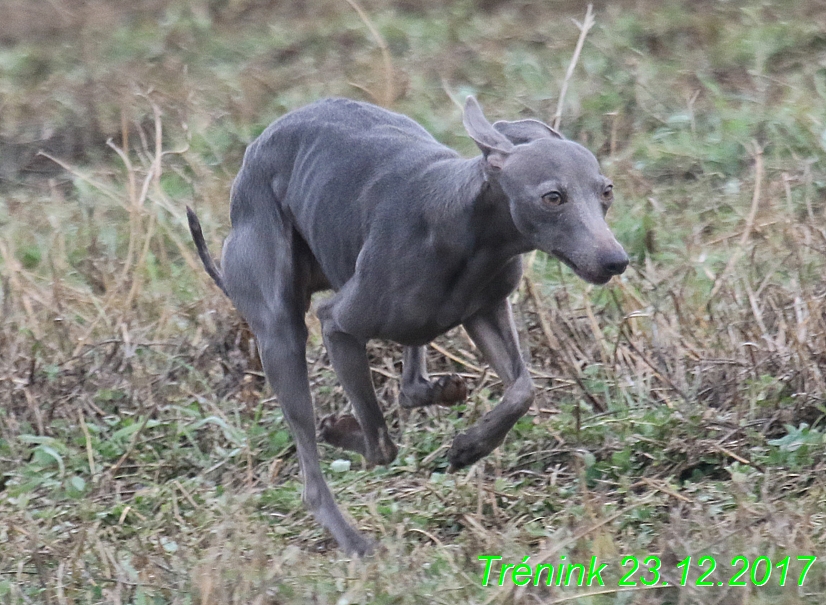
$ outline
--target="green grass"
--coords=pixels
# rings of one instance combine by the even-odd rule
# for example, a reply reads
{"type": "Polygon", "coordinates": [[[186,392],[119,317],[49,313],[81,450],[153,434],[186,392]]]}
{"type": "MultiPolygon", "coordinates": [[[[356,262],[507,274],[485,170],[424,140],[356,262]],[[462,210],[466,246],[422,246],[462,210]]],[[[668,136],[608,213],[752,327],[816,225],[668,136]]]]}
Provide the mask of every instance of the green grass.
{"type": "MultiPolygon", "coordinates": [[[[251,1],[188,3],[164,0],[133,7],[56,2],[44,13],[15,0],[6,11],[14,27],[0,33],[0,317],[0,603],[230,604],[344,603],[822,603],[826,590],[825,562],[818,560],[799,587],[800,555],[823,555],[826,544],[826,377],[826,168],[826,19],[815,3],[644,3],[599,7],[566,97],[561,130],[597,153],[618,194],[608,220],[633,259],[628,273],[605,288],[592,288],[543,254],[527,255],[527,280],[513,296],[517,325],[538,386],[537,404],[492,455],[465,471],[447,475],[446,451],[454,435],[498,402],[502,387],[460,330],[436,341],[460,361],[429,351],[430,371],[464,373],[472,391],[466,404],[449,409],[404,411],[396,404],[401,347],[383,342],[369,346],[375,384],[400,452],[390,467],[367,469],[360,457],[322,445],[323,468],[333,491],[358,526],[380,544],[380,554],[362,561],[345,558],[300,503],[301,487],[292,439],[260,371],[250,334],[201,269],[185,227],[184,205],[196,207],[213,253],[228,230],[227,195],[247,144],[276,117],[323,95],[341,95],[376,101],[386,93],[381,49],[347,2],[273,3],[251,1]],[[485,554],[509,563],[601,560],[608,565],[603,588],[481,586],[485,554]],[[715,582],[733,577],[732,557],[791,559],[787,586],[779,587],[777,566],[765,587],[695,586],[702,555],[716,556],[715,582]],[[619,587],[624,556],[660,556],[667,588],[619,587]],[[678,562],[692,555],[689,586],[680,589],[678,562]]],[[[576,3],[506,2],[375,2],[362,5],[385,40],[392,60],[393,108],[420,121],[435,137],[469,156],[475,152],[453,99],[476,93],[491,119],[551,118],[579,31],[569,20],[585,13],[576,3]]],[[[308,357],[319,416],[349,406],[324,353],[313,314],[308,357]]]]}

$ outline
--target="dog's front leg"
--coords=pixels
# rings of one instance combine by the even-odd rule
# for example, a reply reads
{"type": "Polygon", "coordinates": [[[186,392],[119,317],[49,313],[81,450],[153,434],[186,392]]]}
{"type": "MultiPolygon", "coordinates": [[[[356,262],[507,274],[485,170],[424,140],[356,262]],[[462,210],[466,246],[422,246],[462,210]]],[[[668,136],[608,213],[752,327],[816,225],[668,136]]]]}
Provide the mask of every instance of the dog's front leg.
{"type": "Polygon", "coordinates": [[[494,306],[481,310],[464,322],[464,327],[487,361],[491,365],[506,387],[501,402],[465,432],[457,435],[448,453],[452,471],[461,468],[479,460],[501,444],[509,431],[517,421],[529,409],[534,397],[534,389],[530,375],[522,357],[509,301],[505,298],[494,306]]]}
{"type": "Polygon", "coordinates": [[[318,316],[321,322],[324,341],[334,369],[352,405],[356,422],[349,415],[336,419],[328,418],[322,423],[321,437],[332,444],[362,453],[369,464],[388,464],[394,460],[397,454],[397,448],[390,436],[373,387],[365,341],[345,331],[339,322],[340,309],[352,308],[346,300],[350,290],[346,288],[318,308],[318,316]]]}

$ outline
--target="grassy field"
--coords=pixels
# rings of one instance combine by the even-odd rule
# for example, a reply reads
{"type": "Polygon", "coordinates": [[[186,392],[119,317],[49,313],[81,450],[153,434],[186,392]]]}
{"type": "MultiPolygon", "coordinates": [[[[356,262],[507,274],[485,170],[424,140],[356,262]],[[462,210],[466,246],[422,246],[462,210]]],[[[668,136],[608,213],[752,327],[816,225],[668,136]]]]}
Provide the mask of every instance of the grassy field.
{"type": "MultiPolygon", "coordinates": [[[[319,96],[340,95],[379,102],[418,120],[437,138],[467,155],[475,154],[455,102],[476,93],[491,119],[553,118],[585,12],[584,3],[519,0],[363,0],[201,0],[197,1],[5,0],[0,28],[0,604],[495,604],[514,603],[645,604],[821,604],[826,598],[826,12],[821,2],[601,2],[567,87],[560,130],[596,152],[618,195],[608,220],[633,259],[627,273],[604,288],[590,287],[542,253],[526,256],[526,278],[514,297],[518,329],[538,387],[537,403],[496,452],[463,472],[447,474],[446,450],[454,435],[497,402],[502,387],[460,329],[440,338],[428,352],[432,373],[459,372],[467,378],[471,397],[460,408],[404,411],[397,405],[400,347],[372,342],[373,379],[401,453],[390,467],[367,470],[359,456],[322,446],[324,470],[341,504],[364,532],[380,541],[381,553],[365,560],[346,559],[301,506],[296,453],[278,405],[265,383],[249,332],[199,264],[185,226],[184,205],[197,209],[214,254],[228,230],[228,192],[246,146],[272,119],[319,96]],[[502,563],[585,562],[607,563],[603,587],[484,585],[482,555],[502,555],[502,563]],[[667,587],[647,588],[643,567],[620,587],[627,556],[659,556],[667,587]],[[718,561],[709,586],[697,586],[705,555],[718,561]],[[730,564],[739,555],[751,564],[744,586],[727,586],[743,564],[730,564]],[[821,556],[798,586],[803,560],[808,555],[821,556]],[[687,585],[679,588],[684,558],[692,556],[687,585]],[[781,588],[782,561],[789,556],[788,579],[781,588]]],[[[319,415],[348,408],[310,314],[310,375],[319,415]]]]}

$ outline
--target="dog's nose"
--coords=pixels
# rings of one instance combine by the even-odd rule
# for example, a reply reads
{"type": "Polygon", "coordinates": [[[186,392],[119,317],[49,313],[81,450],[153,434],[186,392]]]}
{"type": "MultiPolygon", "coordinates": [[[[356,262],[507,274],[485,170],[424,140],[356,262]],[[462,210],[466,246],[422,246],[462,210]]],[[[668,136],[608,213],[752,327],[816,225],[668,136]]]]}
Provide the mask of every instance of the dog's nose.
{"type": "Polygon", "coordinates": [[[604,264],[604,269],[612,275],[618,275],[623,273],[627,267],[629,260],[628,256],[624,253],[622,255],[610,260],[604,264]]]}

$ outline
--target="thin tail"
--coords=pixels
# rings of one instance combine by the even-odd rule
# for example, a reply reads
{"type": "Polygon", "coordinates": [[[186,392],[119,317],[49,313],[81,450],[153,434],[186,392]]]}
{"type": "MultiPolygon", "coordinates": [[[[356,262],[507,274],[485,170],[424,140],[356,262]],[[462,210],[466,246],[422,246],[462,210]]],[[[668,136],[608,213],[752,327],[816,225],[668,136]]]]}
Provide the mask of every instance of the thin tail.
{"type": "Polygon", "coordinates": [[[200,223],[194,211],[187,205],[186,210],[190,231],[197,249],[200,259],[201,259],[206,271],[213,280],[226,295],[227,291],[224,285],[222,276],[220,271],[216,265],[206,245],[200,223]]]}

